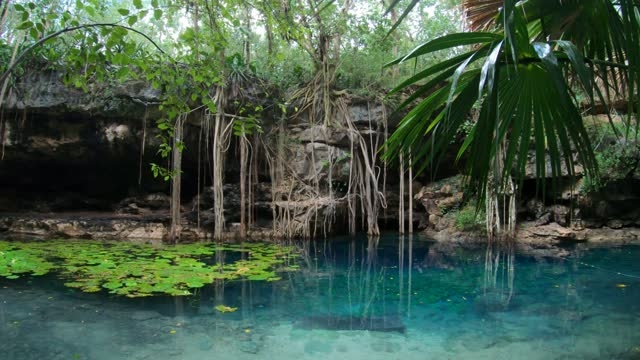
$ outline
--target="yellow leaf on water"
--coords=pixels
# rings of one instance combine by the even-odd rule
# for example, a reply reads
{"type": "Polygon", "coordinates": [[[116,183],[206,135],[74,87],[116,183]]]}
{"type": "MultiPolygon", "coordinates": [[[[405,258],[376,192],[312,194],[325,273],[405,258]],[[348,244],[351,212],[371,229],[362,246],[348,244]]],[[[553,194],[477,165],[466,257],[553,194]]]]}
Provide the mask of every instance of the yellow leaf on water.
{"type": "Polygon", "coordinates": [[[627,285],[623,283],[620,283],[616,284],[616,287],[621,288],[626,288],[627,286],[627,285]]]}
{"type": "Polygon", "coordinates": [[[177,331],[175,330],[170,330],[169,333],[172,334],[176,334],[177,331]]]}
{"type": "Polygon", "coordinates": [[[222,305],[216,305],[215,309],[220,312],[225,313],[229,312],[233,312],[237,310],[237,307],[231,307],[220,304],[222,305]]]}

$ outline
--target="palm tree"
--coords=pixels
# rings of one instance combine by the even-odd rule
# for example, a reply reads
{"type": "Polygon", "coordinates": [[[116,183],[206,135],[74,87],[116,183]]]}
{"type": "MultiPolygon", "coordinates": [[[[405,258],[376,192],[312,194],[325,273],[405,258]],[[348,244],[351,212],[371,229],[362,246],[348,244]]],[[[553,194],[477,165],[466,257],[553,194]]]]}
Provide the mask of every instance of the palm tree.
{"type": "MultiPolygon", "coordinates": [[[[392,93],[412,87],[418,88],[401,106],[410,109],[386,144],[385,158],[389,160],[411,151],[415,164],[421,169],[436,165],[474,108],[478,114],[465,140],[459,149],[457,159],[466,158],[467,190],[476,192],[479,198],[486,199],[489,235],[503,232],[502,224],[515,220],[515,185],[512,179],[522,181],[530,148],[535,153],[537,178],[542,179],[550,175],[554,179],[562,175],[573,176],[576,161],[582,165],[589,176],[597,176],[597,165],[576,98],[577,93],[584,94],[591,104],[599,103],[610,104],[613,99],[624,98],[628,107],[628,125],[636,125],[640,59],[640,0],[464,0],[463,4],[470,31],[442,36],[420,45],[408,54],[387,65],[393,65],[443,50],[458,50],[457,54],[442,62],[422,70],[396,87],[392,93]],[[511,210],[507,213],[499,211],[500,205],[511,210]]],[[[512,222],[506,232],[513,234],[512,222]]]]}

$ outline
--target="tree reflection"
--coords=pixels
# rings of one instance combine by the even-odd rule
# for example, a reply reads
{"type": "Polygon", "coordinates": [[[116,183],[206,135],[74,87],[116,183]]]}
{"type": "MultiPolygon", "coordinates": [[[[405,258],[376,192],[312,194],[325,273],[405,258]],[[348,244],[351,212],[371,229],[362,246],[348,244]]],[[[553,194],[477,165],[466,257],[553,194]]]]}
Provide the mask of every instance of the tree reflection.
{"type": "Polygon", "coordinates": [[[502,311],[508,308],[514,293],[514,289],[515,267],[514,263],[515,259],[515,247],[513,241],[488,241],[485,253],[483,287],[483,291],[482,296],[477,299],[476,303],[481,310],[490,311],[502,311]]]}

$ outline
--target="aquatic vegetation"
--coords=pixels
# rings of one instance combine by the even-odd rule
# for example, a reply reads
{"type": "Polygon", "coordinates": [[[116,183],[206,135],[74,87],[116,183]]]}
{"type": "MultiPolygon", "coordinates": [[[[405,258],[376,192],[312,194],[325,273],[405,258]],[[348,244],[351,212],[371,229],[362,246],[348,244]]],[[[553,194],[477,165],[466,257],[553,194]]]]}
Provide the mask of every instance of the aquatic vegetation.
{"type": "Polygon", "coordinates": [[[49,272],[53,266],[51,263],[43,259],[39,256],[19,247],[13,245],[12,243],[0,242],[0,276],[10,279],[16,279],[25,274],[35,275],[36,276],[43,275],[49,272]]]}
{"type": "Polygon", "coordinates": [[[220,304],[215,307],[216,310],[222,313],[233,312],[237,311],[237,307],[231,307],[220,304]]]}
{"type": "Polygon", "coordinates": [[[192,290],[212,283],[217,280],[231,280],[240,279],[274,281],[280,279],[278,271],[296,271],[296,265],[291,263],[295,257],[294,248],[269,244],[259,244],[221,245],[197,243],[163,247],[117,242],[77,241],[58,240],[43,242],[8,242],[0,241],[0,276],[13,280],[23,274],[40,275],[55,272],[64,280],[66,286],[79,289],[86,292],[96,292],[105,290],[112,294],[136,297],[164,294],[176,296],[191,294],[192,290]]]}

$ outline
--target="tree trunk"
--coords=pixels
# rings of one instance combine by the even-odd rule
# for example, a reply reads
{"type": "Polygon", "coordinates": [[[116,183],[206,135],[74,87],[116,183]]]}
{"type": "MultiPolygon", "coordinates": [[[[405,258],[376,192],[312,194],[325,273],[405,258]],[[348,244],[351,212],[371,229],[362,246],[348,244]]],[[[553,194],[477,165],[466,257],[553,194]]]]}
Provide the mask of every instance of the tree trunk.
{"type": "Polygon", "coordinates": [[[216,103],[217,111],[215,115],[215,119],[213,141],[213,169],[214,173],[213,180],[214,220],[214,239],[221,240],[225,228],[224,205],[224,193],[223,189],[224,181],[224,155],[228,146],[228,129],[226,117],[224,115],[224,102],[225,92],[223,86],[218,86],[216,93],[216,103]]]}
{"type": "Polygon", "coordinates": [[[405,193],[404,187],[405,185],[405,180],[404,173],[405,175],[404,164],[404,155],[401,153],[399,157],[400,166],[399,173],[399,206],[398,210],[399,232],[401,235],[405,233],[405,222],[404,218],[405,212],[405,207],[404,203],[405,193]]]}
{"type": "Polygon", "coordinates": [[[186,115],[179,115],[176,120],[174,128],[174,133],[172,150],[171,179],[171,203],[170,207],[171,217],[171,222],[169,238],[170,242],[176,243],[180,240],[181,224],[181,213],[180,209],[181,205],[181,175],[183,124],[186,115]]]}
{"type": "Polygon", "coordinates": [[[246,70],[250,70],[251,54],[251,44],[250,40],[251,26],[251,11],[252,7],[247,4],[245,6],[245,26],[247,33],[244,41],[243,46],[245,65],[246,70]]]}
{"type": "MultiPolygon", "coordinates": [[[[240,233],[239,235],[242,240],[246,238],[247,225],[246,217],[246,202],[247,204],[246,193],[247,189],[246,185],[247,181],[247,176],[246,172],[247,168],[247,140],[244,134],[238,138],[240,150],[240,233]]],[[[243,127],[243,133],[244,131],[244,125],[243,127]]]]}

